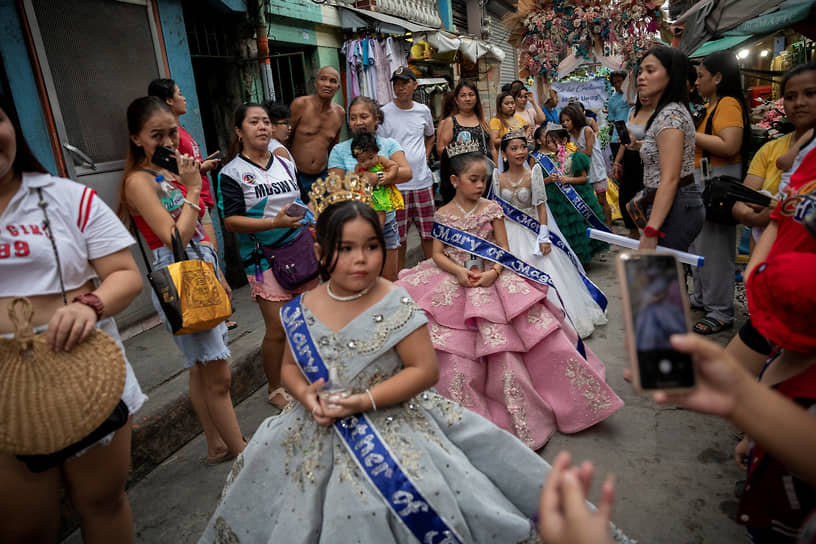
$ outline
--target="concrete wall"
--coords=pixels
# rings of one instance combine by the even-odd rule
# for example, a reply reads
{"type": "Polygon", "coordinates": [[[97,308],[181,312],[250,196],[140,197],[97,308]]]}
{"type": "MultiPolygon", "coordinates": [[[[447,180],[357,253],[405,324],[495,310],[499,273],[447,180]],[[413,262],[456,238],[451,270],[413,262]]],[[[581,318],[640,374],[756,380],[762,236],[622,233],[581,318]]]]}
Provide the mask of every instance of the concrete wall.
{"type": "MultiPolygon", "coordinates": [[[[22,23],[14,3],[9,1],[1,1],[0,6],[0,54],[6,70],[12,97],[21,120],[24,136],[37,157],[50,172],[57,173],[57,167],[42,106],[39,99],[32,63],[26,48],[22,23]]],[[[199,108],[180,0],[158,0],[159,13],[170,70],[169,76],[177,82],[187,99],[188,113],[180,119],[182,126],[187,129],[200,145],[202,153],[206,153],[199,108]]],[[[148,81],[141,92],[146,94],[148,81]]]]}
{"type": "Polygon", "coordinates": [[[53,174],[57,173],[56,162],[50,142],[48,129],[40,102],[31,61],[27,52],[21,20],[13,1],[1,1],[0,7],[0,53],[9,83],[11,95],[21,122],[23,133],[30,148],[46,169],[53,174]]]}
{"type": "Polygon", "coordinates": [[[452,0],[441,0],[437,2],[437,7],[445,29],[448,30],[452,30],[453,26],[453,17],[452,0]]]}
{"type": "Polygon", "coordinates": [[[270,12],[274,15],[278,15],[302,21],[308,21],[314,23],[323,23],[321,11],[321,6],[309,0],[269,0],[270,12]]]}
{"type": "Polygon", "coordinates": [[[170,72],[167,76],[176,81],[187,101],[187,113],[179,118],[180,123],[191,135],[199,146],[203,156],[207,156],[203,127],[188,43],[181,2],[180,0],[158,0],[158,7],[162,30],[170,72]]]}

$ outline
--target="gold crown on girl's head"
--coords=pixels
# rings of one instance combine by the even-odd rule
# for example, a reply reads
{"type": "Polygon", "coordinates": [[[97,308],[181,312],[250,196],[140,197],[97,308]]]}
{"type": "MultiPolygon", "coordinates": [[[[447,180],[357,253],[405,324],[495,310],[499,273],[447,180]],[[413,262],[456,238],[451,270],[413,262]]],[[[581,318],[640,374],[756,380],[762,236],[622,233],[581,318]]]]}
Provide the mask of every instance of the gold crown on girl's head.
{"type": "Polygon", "coordinates": [[[454,142],[445,147],[449,158],[451,158],[458,155],[480,151],[480,149],[477,141],[472,139],[466,142],[454,142]]]}
{"type": "Polygon", "coordinates": [[[518,127],[520,128],[513,129],[507,132],[502,138],[502,140],[522,139],[526,140],[526,130],[522,127],[518,127]]]}
{"type": "Polygon", "coordinates": [[[373,186],[364,178],[354,173],[350,173],[342,177],[335,174],[331,174],[325,178],[320,178],[314,182],[309,194],[310,198],[314,203],[317,214],[319,214],[332,204],[348,200],[356,200],[370,206],[373,201],[373,186]]]}

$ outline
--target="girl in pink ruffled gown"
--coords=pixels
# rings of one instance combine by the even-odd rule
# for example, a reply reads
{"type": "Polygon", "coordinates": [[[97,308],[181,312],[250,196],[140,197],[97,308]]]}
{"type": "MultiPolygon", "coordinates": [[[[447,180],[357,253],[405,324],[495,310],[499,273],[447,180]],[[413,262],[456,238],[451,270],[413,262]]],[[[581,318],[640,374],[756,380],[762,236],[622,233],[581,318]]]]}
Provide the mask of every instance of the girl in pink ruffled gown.
{"type": "MultiPolygon", "coordinates": [[[[426,313],[433,343],[439,362],[440,377],[436,388],[441,394],[486,417],[502,428],[513,433],[534,450],[542,447],[556,430],[573,433],[594,425],[614,413],[624,404],[606,383],[604,364],[587,348],[585,360],[576,349],[577,335],[564,321],[564,313],[547,301],[547,288],[485,259],[482,271],[464,266],[474,256],[434,239],[432,259],[425,260],[412,269],[400,271],[398,284],[405,288],[426,313]]],[[[483,155],[477,152],[464,152],[460,143],[457,148],[448,149],[455,197],[437,212],[434,220],[507,248],[507,238],[501,209],[496,203],[482,198],[486,181],[486,166],[483,155]]]]}

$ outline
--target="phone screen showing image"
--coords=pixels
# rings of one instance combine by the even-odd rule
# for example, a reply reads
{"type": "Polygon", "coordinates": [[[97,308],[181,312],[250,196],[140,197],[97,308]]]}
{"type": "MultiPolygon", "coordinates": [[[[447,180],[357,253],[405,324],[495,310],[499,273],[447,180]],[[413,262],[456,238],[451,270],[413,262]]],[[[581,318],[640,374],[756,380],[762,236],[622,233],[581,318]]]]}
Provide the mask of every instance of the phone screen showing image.
{"type": "Polygon", "coordinates": [[[674,351],[669,340],[672,334],[686,334],[688,330],[684,299],[685,293],[681,287],[677,263],[673,256],[657,254],[634,254],[624,261],[624,270],[628,287],[634,342],[642,389],[669,389],[694,387],[693,363],[690,355],[674,351]]]}

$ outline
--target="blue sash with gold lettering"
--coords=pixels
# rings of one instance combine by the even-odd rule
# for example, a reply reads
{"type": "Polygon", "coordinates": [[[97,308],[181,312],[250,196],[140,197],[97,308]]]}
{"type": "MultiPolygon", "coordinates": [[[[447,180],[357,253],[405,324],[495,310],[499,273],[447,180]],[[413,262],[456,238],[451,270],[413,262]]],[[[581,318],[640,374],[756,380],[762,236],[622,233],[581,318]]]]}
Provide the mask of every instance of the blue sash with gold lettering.
{"type": "MultiPolygon", "coordinates": [[[[549,274],[518,258],[508,251],[488,241],[467,232],[434,221],[432,232],[432,237],[448,245],[501,265],[507,269],[525,278],[546,286],[554,291],[562,309],[566,308],[561,297],[549,274]]],[[[586,355],[585,348],[579,336],[576,348],[585,359],[586,355]]],[[[565,316],[571,321],[571,319],[564,309],[565,316]]]]}
{"type": "MultiPolygon", "coordinates": [[[[594,212],[573,187],[569,184],[563,184],[559,182],[554,182],[555,184],[570,203],[584,218],[593,228],[607,232],[612,232],[609,228],[594,212]]],[[[560,175],[563,175],[559,168],[553,163],[551,159],[541,152],[535,151],[530,154],[542,168],[547,175],[551,175],[554,172],[560,175]]]]}
{"type": "MultiPolygon", "coordinates": [[[[550,242],[567,255],[588,291],[593,300],[598,304],[601,309],[605,311],[608,303],[607,299],[601,290],[582,272],[582,268],[569,247],[555,232],[551,231],[549,233],[550,242]]],[[[496,195],[491,185],[487,198],[493,200],[499,204],[505,216],[520,225],[527,228],[536,236],[538,235],[540,224],[536,219],[520,210],[497,195],[496,195]]]]}
{"type": "MultiPolygon", "coordinates": [[[[366,415],[361,413],[335,422],[334,429],[359,467],[363,471],[394,513],[422,544],[462,544],[462,539],[440,516],[423,496],[400,466],[388,447],[366,415]]],[[[307,380],[311,383],[321,378],[329,381],[329,370],[321,358],[304,318],[301,306],[301,295],[282,307],[280,313],[282,324],[296,361],[307,380]]]]}

